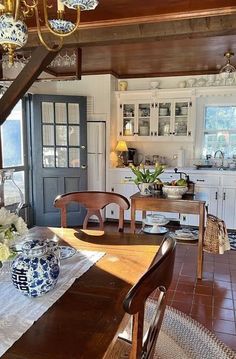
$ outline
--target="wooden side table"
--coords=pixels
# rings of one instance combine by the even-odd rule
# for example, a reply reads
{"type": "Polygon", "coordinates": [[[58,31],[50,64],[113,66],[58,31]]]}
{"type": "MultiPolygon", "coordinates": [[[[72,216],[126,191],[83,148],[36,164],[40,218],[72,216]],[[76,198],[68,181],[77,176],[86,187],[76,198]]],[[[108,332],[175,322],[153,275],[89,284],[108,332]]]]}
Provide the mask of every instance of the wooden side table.
{"type": "Polygon", "coordinates": [[[203,259],[203,241],[205,221],[205,210],[207,197],[202,194],[192,195],[184,195],[182,199],[176,199],[168,198],[161,194],[154,194],[150,196],[141,196],[139,192],[130,197],[131,201],[131,232],[134,233],[135,231],[135,210],[143,210],[143,218],[146,214],[146,211],[154,211],[167,212],[178,213],[195,214],[199,215],[199,228],[198,251],[197,274],[198,279],[202,279],[203,259]]]}

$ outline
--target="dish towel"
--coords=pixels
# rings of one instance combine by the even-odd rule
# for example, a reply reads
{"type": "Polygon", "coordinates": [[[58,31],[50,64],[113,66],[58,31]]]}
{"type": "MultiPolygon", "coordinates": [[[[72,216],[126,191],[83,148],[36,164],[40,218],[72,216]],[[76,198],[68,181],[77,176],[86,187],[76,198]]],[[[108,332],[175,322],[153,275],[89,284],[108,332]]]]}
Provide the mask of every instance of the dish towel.
{"type": "Polygon", "coordinates": [[[64,294],[74,282],[78,278],[81,276],[105,254],[104,252],[84,251],[79,251],[72,257],[61,261],[61,271],[55,288],[44,295],[36,298],[32,298],[25,296],[16,289],[11,282],[10,273],[10,267],[8,264],[8,271],[6,268],[8,263],[4,263],[2,270],[0,270],[0,358],[32,325],[38,319],[64,294]]]}
{"type": "Polygon", "coordinates": [[[227,232],[227,229],[224,221],[213,215],[209,214],[208,213],[207,218],[206,228],[205,230],[203,246],[203,250],[210,253],[220,254],[224,254],[225,250],[230,250],[230,244],[227,232]]]}

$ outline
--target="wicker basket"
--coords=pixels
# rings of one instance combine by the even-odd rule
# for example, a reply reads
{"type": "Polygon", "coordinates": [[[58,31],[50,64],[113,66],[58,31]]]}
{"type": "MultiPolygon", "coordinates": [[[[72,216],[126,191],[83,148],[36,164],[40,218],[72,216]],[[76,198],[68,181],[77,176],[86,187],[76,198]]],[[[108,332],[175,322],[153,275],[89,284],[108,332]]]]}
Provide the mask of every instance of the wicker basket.
{"type": "Polygon", "coordinates": [[[229,250],[230,249],[230,245],[229,241],[226,227],[224,221],[211,214],[207,214],[207,220],[205,232],[204,237],[203,250],[207,252],[218,254],[223,254],[225,250],[229,250]]]}

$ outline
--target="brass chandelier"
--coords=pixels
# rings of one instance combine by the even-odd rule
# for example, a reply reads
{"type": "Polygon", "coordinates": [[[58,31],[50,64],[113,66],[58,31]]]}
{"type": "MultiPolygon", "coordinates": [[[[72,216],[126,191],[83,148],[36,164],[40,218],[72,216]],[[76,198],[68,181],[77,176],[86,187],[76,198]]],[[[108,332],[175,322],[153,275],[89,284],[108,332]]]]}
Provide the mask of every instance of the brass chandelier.
{"type": "Polygon", "coordinates": [[[30,4],[27,0],[0,0],[0,44],[7,53],[8,54],[9,64],[14,64],[14,53],[16,49],[20,49],[27,43],[28,35],[28,29],[25,20],[30,17],[35,17],[37,28],[37,32],[41,43],[50,51],[56,51],[60,50],[63,44],[63,38],[70,35],[77,30],[80,22],[80,10],[94,10],[98,4],[98,0],[57,0],[57,17],[54,19],[49,19],[47,10],[53,6],[48,4],[47,0],[29,0],[30,4]],[[41,24],[42,20],[49,32],[56,36],[58,40],[57,45],[52,47],[44,40],[42,33],[41,24]],[[75,24],[65,19],[65,7],[75,10],[77,13],[77,18],[75,24]],[[40,12],[39,7],[41,2],[44,13],[40,12]]]}

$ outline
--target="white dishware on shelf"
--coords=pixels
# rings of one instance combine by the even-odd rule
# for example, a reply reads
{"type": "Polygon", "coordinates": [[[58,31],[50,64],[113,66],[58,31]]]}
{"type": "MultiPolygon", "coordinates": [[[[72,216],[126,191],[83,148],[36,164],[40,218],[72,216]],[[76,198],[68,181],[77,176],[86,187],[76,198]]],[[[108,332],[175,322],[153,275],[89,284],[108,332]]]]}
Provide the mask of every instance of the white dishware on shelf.
{"type": "Polygon", "coordinates": [[[150,85],[151,89],[155,89],[159,88],[160,84],[160,81],[154,81],[150,82],[150,85]]]}
{"type": "Polygon", "coordinates": [[[191,78],[187,80],[187,87],[193,87],[195,85],[196,79],[192,78],[191,78]]]}
{"type": "Polygon", "coordinates": [[[168,112],[168,109],[163,107],[164,108],[160,108],[159,111],[159,115],[162,116],[167,116],[168,112]]]}
{"type": "Polygon", "coordinates": [[[188,111],[188,107],[187,106],[183,106],[182,108],[181,106],[181,115],[187,115],[188,111]]]}

